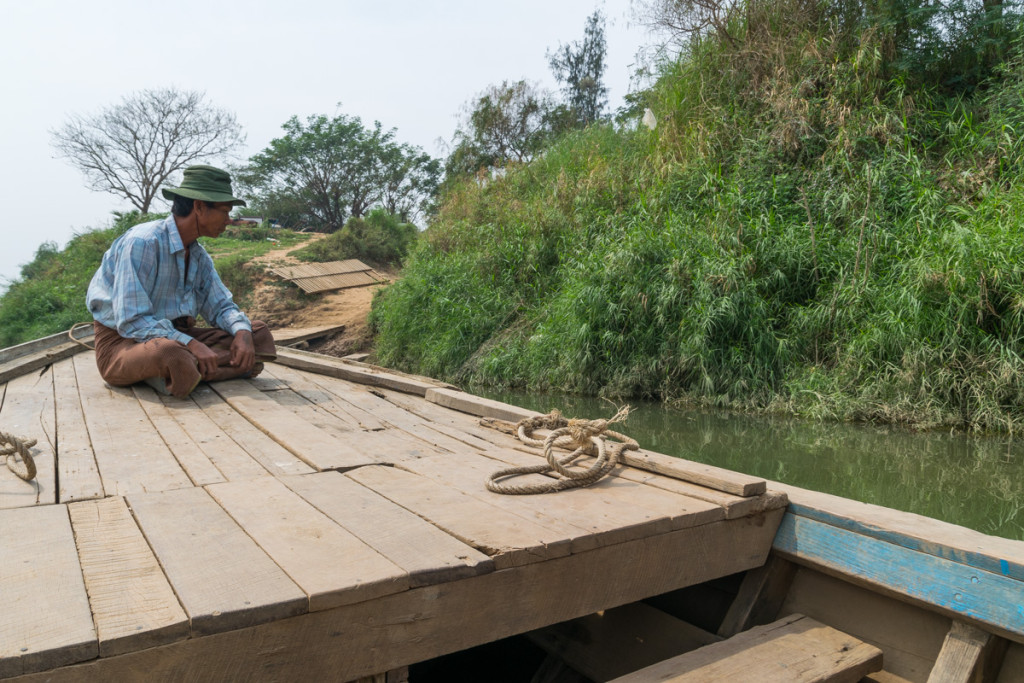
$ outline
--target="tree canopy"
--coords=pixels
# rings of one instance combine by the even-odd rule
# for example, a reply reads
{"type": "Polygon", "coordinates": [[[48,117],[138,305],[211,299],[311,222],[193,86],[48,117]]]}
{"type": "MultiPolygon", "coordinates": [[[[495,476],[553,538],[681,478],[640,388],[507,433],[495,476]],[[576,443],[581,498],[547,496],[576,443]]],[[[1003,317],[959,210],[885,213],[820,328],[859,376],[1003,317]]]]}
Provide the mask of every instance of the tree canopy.
{"type": "Polygon", "coordinates": [[[122,101],[93,115],[74,115],[59,129],[51,132],[53,147],[84,175],[91,189],[123,197],[142,213],[148,213],[158,191],[178,171],[191,164],[228,155],[243,145],[245,137],[233,114],[208,104],[203,93],[168,88],[143,91],[124,97],[122,101]]]}
{"type": "Polygon", "coordinates": [[[553,74],[561,85],[566,102],[578,126],[582,127],[601,119],[608,102],[607,89],[603,81],[605,67],[606,45],[604,32],[605,18],[601,10],[596,10],[586,21],[583,39],[560,47],[548,57],[553,74]]]}
{"type": "Polygon", "coordinates": [[[283,126],[286,135],[271,141],[268,147],[251,158],[247,167],[238,174],[247,195],[260,208],[289,225],[310,225],[330,233],[340,229],[349,217],[359,218],[378,205],[396,214],[404,221],[409,220],[426,206],[436,191],[441,164],[415,146],[395,142],[395,130],[384,131],[378,121],[368,129],[359,118],[340,114],[333,118],[322,115],[310,116],[304,122],[293,116],[283,126]]]}

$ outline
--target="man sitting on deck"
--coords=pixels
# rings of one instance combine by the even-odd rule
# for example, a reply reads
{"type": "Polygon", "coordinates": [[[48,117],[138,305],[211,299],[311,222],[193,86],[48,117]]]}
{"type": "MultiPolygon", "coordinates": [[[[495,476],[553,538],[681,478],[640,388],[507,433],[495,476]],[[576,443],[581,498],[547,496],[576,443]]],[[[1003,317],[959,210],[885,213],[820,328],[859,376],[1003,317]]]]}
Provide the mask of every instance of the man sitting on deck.
{"type": "Polygon", "coordinates": [[[87,305],[94,318],[96,362],[101,376],[111,385],[126,386],[143,380],[161,392],[184,398],[203,380],[212,381],[254,376],[263,370],[262,361],[277,357],[274,341],[265,323],[250,320],[237,306],[215,270],[211,257],[197,241],[199,236],[218,237],[227,226],[232,206],[245,206],[245,202],[232,196],[230,174],[212,166],[199,165],[186,168],[180,188],[163,188],[163,196],[173,202],[171,215],[164,219],[137,225],[113,242],[92,280],[87,293],[87,305]],[[213,324],[212,328],[196,327],[196,315],[213,324]]]}

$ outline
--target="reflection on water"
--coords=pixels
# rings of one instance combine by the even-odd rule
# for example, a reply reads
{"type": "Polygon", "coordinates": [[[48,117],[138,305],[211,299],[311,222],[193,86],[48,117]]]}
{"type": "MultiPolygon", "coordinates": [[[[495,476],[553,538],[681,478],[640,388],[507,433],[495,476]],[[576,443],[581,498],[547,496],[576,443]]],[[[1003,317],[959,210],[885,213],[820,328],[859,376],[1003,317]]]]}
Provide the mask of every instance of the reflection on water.
{"type": "MultiPolygon", "coordinates": [[[[1024,443],[996,438],[983,439],[939,433],[908,433],[897,429],[855,425],[840,425],[704,412],[686,412],[667,408],[662,404],[630,401],[633,410],[625,424],[614,428],[636,439],[644,449],[681,457],[806,488],[932,517],[1008,538],[1024,540],[1024,443]]],[[[617,410],[610,402],[590,397],[560,396],[474,388],[473,393],[543,412],[557,407],[566,417],[609,418],[617,410]]]]}

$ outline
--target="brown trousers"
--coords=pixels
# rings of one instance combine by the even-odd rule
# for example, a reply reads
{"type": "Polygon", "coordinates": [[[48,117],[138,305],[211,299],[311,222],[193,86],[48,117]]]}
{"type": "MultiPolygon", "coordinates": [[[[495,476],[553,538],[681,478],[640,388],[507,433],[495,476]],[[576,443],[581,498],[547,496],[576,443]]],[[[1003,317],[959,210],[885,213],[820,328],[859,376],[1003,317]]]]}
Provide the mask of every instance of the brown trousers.
{"type": "MultiPolygon", "coordinates": [[[[96,363],[103,380],[114,386],[126,386],[151,378],[163,378],[170,393],[179,397],[187,396],[201,378],[197,360],[184,344],[167,338],[156,338],[142,342],[122,337],[114,330],[94,321],[96,363]]],[[[232,334],[219,329],[196,327],[193,320],[175,320],[175,328],[217,351],[228,351],[233,340],[232,334]]],[[[276,357],[276,347],[269,328],[261,321],[252,321],[253,339],[257,361],[270,360],[276,357]]],[[[226,361],[220,366],[223,370],[214,379],[229,379],[243,374],[239,369],[232,367],[226,361]]]]}

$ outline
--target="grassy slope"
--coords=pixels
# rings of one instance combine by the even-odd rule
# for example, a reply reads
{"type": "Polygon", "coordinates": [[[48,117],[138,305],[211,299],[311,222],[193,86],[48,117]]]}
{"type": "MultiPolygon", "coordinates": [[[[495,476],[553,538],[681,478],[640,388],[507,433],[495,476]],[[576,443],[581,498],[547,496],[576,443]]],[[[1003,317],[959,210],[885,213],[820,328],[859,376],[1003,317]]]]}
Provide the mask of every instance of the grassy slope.
{"type": "Polygon", "coordinates": [[[824,19],[806,23],[767,18],[762,36],[748,26],[747,50],[732,51],[710,40],[666,68],[645,99],[660,120],[656,131],[594,127],[559,142],[540,159],[486,183],[468,182],[451,193],[399,281],[374,304],[378,356],[387,365],[454,380],[630,396],[642,395],[748,409],[931,426],[1016,430],[1024,423],[1024,364],[1020,356],[1024,322],[1024,247],[1022,243],[1024,68],[1015,60],[989,72],[981,88],[953,97],[927,82],[911,83],[885,59],[889,46],[882,32],[845,33],[824,19]]]}

